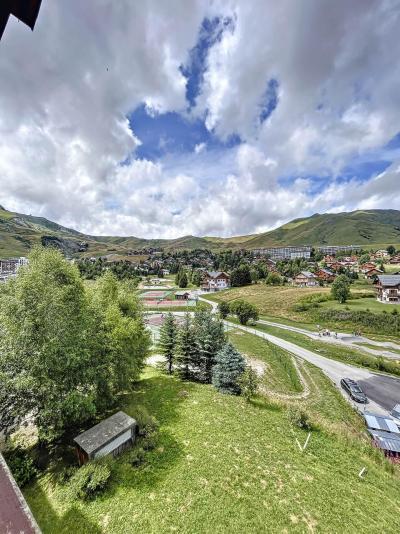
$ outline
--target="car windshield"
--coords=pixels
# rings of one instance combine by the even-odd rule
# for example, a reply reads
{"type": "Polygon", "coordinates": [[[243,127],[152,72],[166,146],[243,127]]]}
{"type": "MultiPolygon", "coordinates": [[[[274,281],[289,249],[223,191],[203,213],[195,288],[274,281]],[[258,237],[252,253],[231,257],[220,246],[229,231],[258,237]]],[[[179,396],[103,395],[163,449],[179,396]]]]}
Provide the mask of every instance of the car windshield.
{"type": "Polygon", "coordinates": [[[353,392],[358,393],[363,393],[360,387],[358,386],[352,386],[351,389],[353,392]]]}

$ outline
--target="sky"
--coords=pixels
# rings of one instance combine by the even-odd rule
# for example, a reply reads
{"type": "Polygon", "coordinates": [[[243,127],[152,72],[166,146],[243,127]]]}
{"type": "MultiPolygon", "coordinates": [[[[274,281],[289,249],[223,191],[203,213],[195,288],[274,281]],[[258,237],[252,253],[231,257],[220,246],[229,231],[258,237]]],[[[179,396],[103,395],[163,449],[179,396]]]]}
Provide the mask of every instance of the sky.
{"type": "Polygon", "coordinates": [[[349,211],[357,209],[400,209],[400,0],[167,0],[117,0],[43,0],[34,33],[11,16],[0,44],[0,205],[10,210],[38,215],[89,234],[171,238],[189,234],[221,236],[244,235],[269,230],[293,219],[317,213],[349,211]]]}

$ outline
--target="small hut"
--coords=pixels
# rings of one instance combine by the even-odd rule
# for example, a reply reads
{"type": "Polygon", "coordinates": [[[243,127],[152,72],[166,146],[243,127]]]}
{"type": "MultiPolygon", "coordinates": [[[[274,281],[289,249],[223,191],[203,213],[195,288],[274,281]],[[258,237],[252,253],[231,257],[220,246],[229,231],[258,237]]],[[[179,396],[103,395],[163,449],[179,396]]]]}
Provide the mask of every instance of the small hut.
{"type": "Polygon", "coordinates": [[[79,465],[84,465],[87,461],[110,454],[116,456],[132,445],[135,440],[137,425],[135,419],[120,411],[81,434],[74,439],[79,465]]]}

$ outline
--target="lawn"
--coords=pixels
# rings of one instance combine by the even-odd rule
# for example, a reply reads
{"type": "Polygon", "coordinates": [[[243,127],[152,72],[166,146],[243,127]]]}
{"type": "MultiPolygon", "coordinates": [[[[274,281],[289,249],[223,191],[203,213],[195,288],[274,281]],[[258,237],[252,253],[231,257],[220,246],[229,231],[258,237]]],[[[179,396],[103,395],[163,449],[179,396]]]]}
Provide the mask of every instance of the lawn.
{"type": "Polygon", "coordinates": [[[157,370],[148,370],[132,394],[126,396],[121,408],[132,415],[137,404],[145,405],[160,421],[161,428],[156,449],[148,454],[146,464],[134,469],[126,462],[126,454],[114,461],[115,472],[111,486],[103,496],[86,503],[71,500],[67,490],[48,473],[23,491],[44,534],[94,533],[127,534],[135,532],[156,533],[170,532],[191,533],[294,532],[344,532],[373,533],[377,532],[394,533],[400,530],[399,504],[400,480],[398,469],[390,470],[360,431],[362,425],[359,417],[319,371],[309,366],[318,395],[313,395],[304,403],[311,415],[319,418],[322,428],[313,432],[307,450],[301,454],[295,441],[295,436],[303,443],[307,433],[289,426],[284,406],[260,400],[248,404],[243,398],[219,394],[210,386],[182,382],[175,378],[162,375],[157,370]],[[367,467],[367,476],[363,481],[357,476],[362,467],[367,467]]]}
{"type": "Polygon", "coordinates": [[[292,361],[292,357],[287,352],[259,337],[246,333],[238,329],[229,331],[229,339],[237,348],[241,352],[250,359],[258,360],[266,364],[265,384],[267,388],[282,393],[300,392],[303,389],[292,361]]]}
{"type": "Polygon", "coordinates": [[[271,317],[292,319],[304,321],[304,314],[293,311],[293,306],[304,298],[314,294],[321,294],[328,293],[331,289],[322,287],[312,288],[300,288],[289,286],[268,286],[262,283],[249,286],[239,287],[232,288],[212,295],[207,295],[206,298],[217,302],[225,301],[230,302],[239,299],[243,299],[257,306],[260,314],[267,315],[271,317]]]}
{"type": "Polygon", "coordinates": [[[331,300],[321,303],[320,305],[322,309],[329,309],[342,310],[347,308],[351,311],[370,311],[374,313],[381,313],[385,312],[389,313],[395,310],[400,313],[400,306],[393,304],[384,304],[378,301],[374,298],[360,298],[356,299],[352,299],[348,300],[345,304],[339,304],[337,301],[331,300]]]}

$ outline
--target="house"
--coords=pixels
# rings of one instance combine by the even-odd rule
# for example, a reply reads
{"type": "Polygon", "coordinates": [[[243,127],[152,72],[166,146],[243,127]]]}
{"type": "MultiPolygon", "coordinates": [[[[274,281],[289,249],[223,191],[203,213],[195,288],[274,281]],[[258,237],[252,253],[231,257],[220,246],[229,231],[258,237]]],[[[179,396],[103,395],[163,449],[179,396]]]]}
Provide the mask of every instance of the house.
{"type": "Polygon", "coordinates": [[[225,289],[230,287],[230,276],[226,272],[214,271],[206,271],[203,275],[200,286],[203,291],[213,292],[225,289]]]}
{"type": "Polygon", "coordinates": [[[171,272],[167,269],[161,269],[161,272],[163,276],[168,276],[170,273],[171,272]]]}
{"type": "Polygon", "coordinates": [[[189,299],[191,294],[190,291],[177,291],[175,294],[175,299],[178,300],[187,300],[189,299]]]}
{"type": "Polygon", "coordinates": [[[400,304],[400,275],[378,275],[378,280],[376,285],[377,293],[377,300],[383,303],[400,304]]]}
{"type": "Polygon", "coordinates": [[[383,249],[376,251],[374,254],[370,255],[371,260],[372,259],[385,260],[389,258],[390,256],[390,254],[384,249],[383,249]]]}
{"type": "Polygon", "coordinates": [[[324,269],[320,268],[315,274],[318,280],[329,283],[334,281],[335,277],[336,277],[335,273],[327,269],[324,269]]]}
{"type": "Polygon", "coordinates": [[[137,427],[135,419],[120,411],[113,415],[78,436],[74,439],[79,465],[84,465],[87,461],[110,454],[117,455],[132,445],[135,440],[137,427]]]}
{"type": "Polygon", "coordinates": [[[389,460],[396,463],[400,463],[400,431],[394,420],[390,417],[370,412],[366,412],[363,414],[367,427],[368,431],[372,438],[374,446],[380,449],[389,460]]]}
{"type": "Polygon", "coordinates": [[[376,264],[371,262],[370,262],[360,265],[359,271],[364,274],[371,270],[376,269],[376,264]]]}
{"type": "Polygon", "coordinates": [[[388,263],[394,265],[400,265],[400,254],[398,254],[394,256],[389,260],[388,259],[388,263]]]}
{"type": "Polygon", "coordinates": [[[311,287],[318,286],[319,284],[318,280],[314,274],[308,271],[303,271],[297,275],[293,278],[293,284],[299,287],[311,287]]]}
{"type": "Polygon", "coordinates": [[[384,273],[383,272],[383,271],[375,267],[374,268],[369,270],[366,272],[364,272],[365,277],[370,280],[371,280],[384,273]]]}

